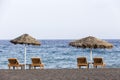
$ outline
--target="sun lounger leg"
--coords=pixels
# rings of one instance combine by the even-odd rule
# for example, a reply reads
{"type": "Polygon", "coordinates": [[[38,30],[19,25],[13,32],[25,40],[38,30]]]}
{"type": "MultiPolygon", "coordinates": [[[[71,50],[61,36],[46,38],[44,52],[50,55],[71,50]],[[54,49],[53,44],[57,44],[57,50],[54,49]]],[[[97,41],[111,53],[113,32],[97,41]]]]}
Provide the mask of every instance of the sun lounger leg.
{"type": "Polygon", "coordinates": [[[34,66],[34,69],[36,69],[36,66],[34,66]]]}
{"type": "Polygon", "coordinates": [[[10,70],[10,66],[8,66],[9,68],[10,70]]]}
{"type": "Polygon", "coordinates": [[[15,66],[13,66],[14,71],[15,70],[15,66]]]}
{"type": "Polygon", "coordinates": [[[44,69],[44,67],[40,67],[40,69],[44,69]]]}

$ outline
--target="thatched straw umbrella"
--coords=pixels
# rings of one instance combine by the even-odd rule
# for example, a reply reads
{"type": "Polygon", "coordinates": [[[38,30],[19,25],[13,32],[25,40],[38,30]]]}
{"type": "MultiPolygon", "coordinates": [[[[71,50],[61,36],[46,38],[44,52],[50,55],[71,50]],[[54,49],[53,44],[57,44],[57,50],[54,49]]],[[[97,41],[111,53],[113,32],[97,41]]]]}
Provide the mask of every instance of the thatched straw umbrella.
{"type": "Polygon", "coordinates": [[[26,68],[26,45],[41,45],[39,41],[38,41],[34,38],[30,36],[28,34],[24,34],[10,41],[11,43],[18,44],[24,44],[25,46],[24,52],[25,50],[24,58],[25,70],[26,68]]]}
{"type": "Polygon", "coordinates": [[[69,45],[74,47],[81,48],[90,48],[90,58],[92,62],[92,49],[101,48],[108,48],[109,49],[113,47],[113,45],[112,44],[100,39],[90,36],[88,37],[86,37],[79,40],[75,40],[75,41],[69,43],[69,45]]]}

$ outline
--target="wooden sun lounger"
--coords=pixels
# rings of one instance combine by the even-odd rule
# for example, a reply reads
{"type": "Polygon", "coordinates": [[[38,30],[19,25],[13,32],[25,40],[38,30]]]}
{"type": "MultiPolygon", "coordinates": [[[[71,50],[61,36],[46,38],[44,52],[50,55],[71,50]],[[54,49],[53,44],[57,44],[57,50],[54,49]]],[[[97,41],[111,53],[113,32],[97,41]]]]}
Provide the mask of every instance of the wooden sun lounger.
{"type": "Polygon", "coordinates": [[[107,65],[103,62],[103,58],[99,57],[97,57],[93,58],[94,63],[93,61],[93,66],[97,68],[97,66],[105,67],[107,65]]]}
{"type": "Polygon", "coordinates": [[[40,58],[31,58],[32,61],[31,68],[35,67],[33,68],[36,69],[36,67],[40,67],[40,69],[44,69],[44,64],[42,64],[42,62],[40,58]]]}
{"type": "Polygon", "coordinates": [[[17,68],[21,67],[21,70],[24,66],[24,64],[20,64],[17,59],[18,58],[10,58],[8,59],[9,65],[8,63],[9,70],[12,66],[14,70],[15,68],[19,69],[17,68]]]}
{"type": "Polygon", "coordinates": [[[87,61],[86,57],[78,57],[77,60],[77,64],[78,68],[81,68],[81,66],[86,66],[88,69],[89,65],[87,62],[87,61]]]}

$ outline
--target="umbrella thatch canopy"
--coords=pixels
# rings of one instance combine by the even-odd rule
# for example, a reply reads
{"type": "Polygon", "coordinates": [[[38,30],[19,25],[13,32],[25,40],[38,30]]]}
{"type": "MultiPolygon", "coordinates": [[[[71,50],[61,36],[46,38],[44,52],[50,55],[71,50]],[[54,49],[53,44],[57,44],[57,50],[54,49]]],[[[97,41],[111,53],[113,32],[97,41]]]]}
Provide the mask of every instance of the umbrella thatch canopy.
{"type": "Polygon", "coordinates": [[[40,42],[38,41],[34,38],[27,34],[24,34],[10,41],[11,42],[15,44],[21,44],[34,45],[40,45],[40,42]]]}
{"type": "Polygon", "coordinates": [[[25,57],[24,59],[25,68],[26,70],[26,45],[41,45],[39,41],[38,41],[34,38],[28,35],[28,34],[24,34],[10,41],[11,43],[18,44],[24,44],[25,46],[25,51],[24,49],[25,52],[24,58],[25,57]]]}
{"type": "Polygon", "coordinates": [[[112,44],[100,39],[90,36],[88,37],[86,37],[79,40],[75,40],[75,41],[69,43],[69,45],[74,47],[81,48],[90,48],[91,50],[91,61],[92,59],[92,49],[101,48],[108,48],[108,49],[113,47],[113,45],[112,44]]]}
{"type": "Polygon", "coordinates": [[[89,37],[83,38],[79,40],[74,41],[69,43],[69,45],[76,47],[87,48],[112,48],[113,46],[113,45],[103,40],[90,36],[89,37]]]}

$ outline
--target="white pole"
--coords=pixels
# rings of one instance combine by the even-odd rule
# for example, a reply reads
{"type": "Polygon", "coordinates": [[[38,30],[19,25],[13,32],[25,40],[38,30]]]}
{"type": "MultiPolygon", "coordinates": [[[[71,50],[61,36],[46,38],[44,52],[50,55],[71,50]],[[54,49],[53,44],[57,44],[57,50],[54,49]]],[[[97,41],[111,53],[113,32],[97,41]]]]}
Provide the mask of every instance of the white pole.
{"type": "Polygon", "coordinates": [[[25,49],[24,52],[25,50],[24,59],[25,69],[26,71],[26,43],[25,45],[25,49]]]}
{"type": "Polygon", "coordinates": [[[91,63],[93,61],[92,56],[92,48],[90,48],[90,55],[91,63]]]}

